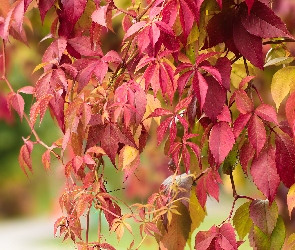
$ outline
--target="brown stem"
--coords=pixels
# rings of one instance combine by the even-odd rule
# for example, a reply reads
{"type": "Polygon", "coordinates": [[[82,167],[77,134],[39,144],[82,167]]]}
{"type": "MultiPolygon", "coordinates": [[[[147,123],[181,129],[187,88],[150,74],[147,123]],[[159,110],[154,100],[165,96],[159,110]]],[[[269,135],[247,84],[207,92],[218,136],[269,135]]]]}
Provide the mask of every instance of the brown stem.
{"type": "Polygon", "coordinates": [[[246,59],[247,58],[243,57],[244,64],[247,76],[249,76],[250,75],[248,66],[246,60],[246,59]]]}
{"type": "Polygon", "coordinates": [[[143,11],[136,19],[138,23],[139,20],[140,22],[140,20],[152,6],[156,1],[156,0],[152,1],[143,11]]]}
{"type": "Polygon", "coordinates": [[[255,87],[253,83],[251,86],[255,91],[257,95],[260,100],[261,103],[263,104],[264,103],[261,96],[258,91],[256,87],[256,85],[255,87]]]}
{"type": "Polygon", "coordinates": [[[98,243],[100,243],[101,233],[101,218],[102,210],[99,211],[98,222],[98,243]]]}
{"type": "Polygon", "coordinates": [[[87,245],[89,241],[89,226],[90,222],[89,224],[90,220],[90,208],[87,213],[86,222],[86,241],[87,245]]]}

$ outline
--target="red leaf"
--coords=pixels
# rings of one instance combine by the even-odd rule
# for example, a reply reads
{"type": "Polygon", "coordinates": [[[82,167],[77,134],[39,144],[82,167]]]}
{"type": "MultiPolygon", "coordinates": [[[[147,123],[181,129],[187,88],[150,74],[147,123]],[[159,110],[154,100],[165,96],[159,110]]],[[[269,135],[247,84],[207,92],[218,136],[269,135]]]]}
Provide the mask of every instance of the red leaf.
{"type": "Polygon", "coordinates": [[[192,96],[190,96],[186,97],[185,99],[183,99],[176,105],[175,110],[174,112],[177,113],[183,109],[186,109],[191,101],[192,100],[192,96]]]}
{"type": "Polygon", "coordinates": [[[33,171],[32,166],[31,153],[33,149],[34,144],[30,141],[28,140],[24,140],[25,142],[25,144],[21,147],[19,157],[19,163],[24,173],[28,176],[26,170],[27,167],[32,173],[33,171]]]}
{"type": "Polygon", "coordinates": [[[227,105],[224,105],[222,110],[220,114],[217,117],[218,120],[221,121],[227,122],[230,123],[232,122],[231,117],[230,111],[227,105]]]}
{"type": "Polygon", "coordinates": [[[253,178],[253,180],[258,189],[267,197],[271,204],[275,198],[280,181],[280,177],[277,173],[275,158],[275,149],[271,147],[269,147],[264,150],[261,153],[258,157],[253,160],[250,172],[253,178]]]}
{"type": "Polygon", "coordinates": [[[19,115],[21,120],[22,120],[24,111],[24,103],[25,105],[23,97],[19,94],[14,93],[10,93],[8,96],[8,100],[11,106],[16,110],[19,115]]]}
{"type": "Polygon", "coordinates": [[[253,115],[250,120],[248,126],[248,134],[250,143],[252,144],[256,151],[256,152],[258,156],[260,152],[264,146],[264,145],[266,141],[266,131],[263,123],[259,117],[255,115],[253,115]]]}
{"type": "Polygon", "coordinates": [[[244,27],[239,19],[236,19],[233,25],[233,37],[234,43],[239,52],[248,60],[255,66],[261,69],[263,69],[264,61],[262,55],[263,57],[262,48],[262,40],[260,37],[250,34],[244,27]]]}
{"type": "Polygon", "coordinates": [[[248,15],[249,15],[255,0],[245,0],[246,3],[248,8],[248,15]]]}
{"type": "Polygon", "coordinates": [[[235,94],[237,109],[243,114],[249,113],[253,111],[254,107],[253,103],[244,90],[237,90],[235,93],[235,94]]]}
{"type": "MultiPolygon", "coordinates": [[[[61,0],[63,15],[63,17],[66,19],[63,21],[70,23],[73,28],[74,26],[83,13],[85,9],[87,1],[88,0],[61,0]]],[[[71,30],[70,31],[71,33],[71,30]]]]}
{"type": "Polygon", "coordinates": [[[231,61],[226,57],[219,57],[215,65],[215,68],[217,68],[221,75],[222,81],[222,85],[226,90],[230,90],[230,82],[231,66],[231,61]]]}
{"type": "Polygon", "coordinates": [[[284,183],[286,187],[290,188],[295,182],[295,146],[293,141],[290,137],[285,134],[281,133],[283,134],[276,134],[275,140],[276,148],[276,158],[275,158],[277,170],[278,173],[282,182],[284,183]]]}
{"type": "Polygon", "coordinates": [[[219,201],[219,184],[223,183],[220,177],[218,172],[213,170],[212,170],[210,171],[209,171],[204,180],[204,183],[206,187],[207,193],[212,197],[218,201],[219,201]]]}
{"type": "Polygon", "coordinates": [[[162,108],[156,108],[146,119],[153,117],[157,117],[166,115],[170,115],[174,114],[170,111],[162,108]]]}
{"type": "Polygon", "coordinates": [[[222,163],[232,148],[235,142],[234,135],[231,128],[230,127],[226,122],[219,122],[212,127],[209,138],[209,147],[218,166],[222,163]]]}
{"type": "Polygon", "coordinates": [[[277,116],[275,108],[267,104],[262,104],[256,108],[254,113],[260,117],[262,119],[266,121],[268,121],[276,124],[277,126],[278,124],[277,116]]]}
{"type": "Polygon", "coordinates": [[[99,142],[101,143],[101,147],[109,157],[113,164],[115,165],[115,159],[119,149],[119,143],[124,145],[128,145],[136,148],[136,145],[130,131],[126,129],[122,128],[120,128],[116,125],[111,123],[107,123],[107,124],[102,126],[102,125],[91,126],[89,129],[88,138],[88,143],[87,148],[91,147],[95,145],[99,142]]]}
{"type": "Polygon", "coordinates": [[[289,97],[287,100],[285,108],[286,116],[291,129],[293,133],[293,136],[295,136],[295,92],[293,92],[289,97]]]}
{"type": "Polygon", "coordinates": [[[205,77],[206,81],[208,85],[208,88],[203,109],[205,113],[212,121],[216,121],[217,117],[221,112],[224,106],[226,99],[226,90],[215,81],[213,77],[205,77]]]}
{"type": "Polygon", "coordinates": [[[246,113],[248,114],[240,114],[238,118],[235,121],[233,127],[233,131],[236,139],[237,138],[238,138],[240,134],[247,125],[252,115],[251,113],[246,113]]]}
{"type": "Polygon", "coordinates": [[[245,141],[241,149],[240,148],[239,158],[241,165],[245,174],[248,175],[248,165],[249,163],[253,158],[255,154],[255,150],[252,145],[249,141],[245,141]]]}
{"type": "Polygon", "coordinates": [[[95,46],[95,50],[92,49],[92,47],[90,37],[86,36],[79,36],[69,39],[68,40],[68,44],[69,44],[80,54],[84,56],[103,56],[103,53],[100,46],[99,45],[95,46]]]}
{"type": "Polygon", "coordinates": [[[241,20],[243,25],[250,34],[264,38],[286,37],[289,38],[294,39],[287,29],[285,25],[277,15],[267,6],[263,3],[257,0],[255,0],[250,13],[248,15],[247,7],[245,3],[240,3],[240,10],[241,20]]]}
{"type": "Polygon", "coordinates": [[[198,73],[193,77],[193,88],[196,95],[200,104],[200,109],[202,110],[204,105],[207,93],[208,87],[208,85],[205,79],[201,73],[200,72],[196,72],[198,73]]]}
{"type": "Polygon", "coordinates": [[[158,146],[162,141],[169,126],[173,118],[169,118],[167,119],[158,126],[157,131],[157,138],[158,144],[157,142],[158,146]]]}
{"type": "Polygon", "coordinates": [[[193,74],[193,71],[188,71],[186,72],[179,77],[177,81],[179,94],[181,96],[183,92],[184,88],[188,82],[191,78],[193,74]]]}
{"type": "Polygon", "coordinates": [[[218,81],[222,87],[222,78],[220,73],[215,67],[211,66],[201,66],[200,68],[206,71],[214,77],[216,81],[218,81]]]}
{"type": "Polygon", "coordinates": [[[201,177],[198,181],[195,189],[196,195],[200,203],[203,209],[205,207],[207,199],[207,194],[205,184],[205,176],[201,177]]]}
{"type": "Polygon", "coordinates": [[[199,55],[196,60],[196,65],[198,65],[202,63],[204,61],[210,58],[211,57],[215,56],[216,55],[221,53],[219,52],[211,52],[207,53],[204,53],[199,55]]]}
{"type": "Polygon", "coordinates": [[[43,24],[44,20],[46,14],[53,5],[55,2],[55,0],[39,0],[39,2],[38,7],[40,11],[40,14],[41,18],[43,24]]]}
{"type": "MultiPolygon", "coordinates": [[[[189,7],[185,0],[179,0],[179,3],[180,7],[179,12],[180,22],[183,30],[183,34],[186,40],[192,28],[194,20],[194,14],[193,10],[189,7]]],[[[195,12],[196,15],[199,13],[195,12]]]]}
{"type": "Polygon", "coordinates": [[[125,40],[131,36],[133,35],[144,27],[146,23],[145,21],[142,21],[138,22],[132,25],[128,30],[123,39],[124,40],[125,40]]]}

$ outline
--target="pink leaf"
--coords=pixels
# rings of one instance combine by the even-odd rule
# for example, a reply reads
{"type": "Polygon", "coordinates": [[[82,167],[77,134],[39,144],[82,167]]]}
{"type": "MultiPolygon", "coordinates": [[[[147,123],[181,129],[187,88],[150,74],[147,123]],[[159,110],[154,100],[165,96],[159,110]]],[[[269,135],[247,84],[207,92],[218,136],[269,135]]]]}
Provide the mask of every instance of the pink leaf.
{"type": "Polygon", "coordinates": [[[145,26],[146,22],[145,21],[142,21],[138,22],[132,25],[128,30],[123,39],[124,40],[125,40],[136,33],[137,32],[145,26]]]}
{"type": "Polygon", "coordinates": [[[278,124],[277,116],[275,108],[267,104],[262,104],[256,108],[254,113],[260,117],[262,119],[266,121],[268,121],[276,124],[277,126],[278,124]]]}
{"type": "Polygon", "coordinates": [[[23,97],[19,94],[11,93],[8,97],[9,102],[11,105],[16,111],[19,115],[21,120],[22,120],[24,111],[24,103],[25,105],[23,97]]]}
{"type": "Polygon", "coordinates": [[[239,85],[239,89],[242,89],[245,85],[245,84],[249,82],[256,77],[254,76],[245,76],[247,77],[243,78],[239,85]]]}
{"type": "Polygon", "coordinates": [[[32,173],[32,166],[31,153],[33,149],[34,144],[30,141],[28,140],[24,140],[25,144],[21,147],[19,157],[19,163],[22,169],[27,176],[26,168],[28,168],[32,173]]]}
{"type": "Polygon", "coordinates": [[[260,152],[264,146],[264,145],[266,141],[266,131],[263,123],[259,117],[255,115],[253,115],[250,120],[248,126],[248,134],[250,143],[252,144],[256,151],[256,152],[258,156],[260,152]]]}
{"type": "Polygon", "coordinates": [[[218,120],[221,121],[227,122],[230,123],[232,122],[231,117],[230,111],[227,105],[224,105],[222,110],[220,114],[217,117],[218,120]]]}
{"type": "Polygon", "coordinates": [[[252,115],[251,113],[248,113],[244,114],[240,114],[236,120],[234,122],[233,131],[236,139],[237,138],[238,138],[240,134],[247,125],[252,115]]]}
{"type": "Polygon", "coordinates": [[[266,148],[268,149],[263,150],[259,156],[253,160],[250,172],[253,178],[253,180],[255,184],[262,193],[267,197],[271,204],[275,198],[280,181],[280,178],[277,172],[275,160],[275,149],[271,147],[266,148]]]}
{"type": "Polygon", "coordinates": [[[244,90],[238,90],[235,92],[236,96],[236,101],[237,109],[243,114],[249,113],[253,111],[254,107],[253,103],[244,90]]]}
{"type": "Polygon", "coordinates": [[[84,36],[78,36],[70,39],[68,39],[68,43],[80,54],[84,56],[103,56],[103,53],[100,46],[98,45],[97,45],[95,50],[92,50],[91,42],[90,37],[84,36]]]}
{"type": "Polygon", "coordinates": [[[31,86],[26,86],[21,88],[17,91],[19,92],[27,94],[34,94],[35,90],[35,88],[31,86]]]}
{"type": "Polygon", "coordinates": [[[223,122],[219,122],[212,127],[209,138],[209,147],[218,166],[222,163],[232,148],[235,142],[234,135],[232,131],[232,130],[227,123],[223,122]]]}
{"type": "Polygon", "coordinates": [[[147,119],[152,117],[156,117],[161,116],[174,114],[170,111],[162,108],[156,108],[147,118],[147,119]]]}

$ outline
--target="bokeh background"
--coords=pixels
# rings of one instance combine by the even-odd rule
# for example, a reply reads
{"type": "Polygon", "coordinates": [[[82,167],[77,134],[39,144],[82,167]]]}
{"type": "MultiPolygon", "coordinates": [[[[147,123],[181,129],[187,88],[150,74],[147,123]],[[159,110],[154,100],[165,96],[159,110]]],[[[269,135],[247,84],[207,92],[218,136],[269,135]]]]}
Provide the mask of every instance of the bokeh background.
{"type": "MultiPolygon", "coordinates": [[[[6,105],[5,96],[9,91],[4,82],[0,82],[0,249],[21,250],[74,249],[74,245],[70,242],[65,242],[53,236],[53,226],[56,219],[62,215],[58,202],[59,197],[63,189],[64,175],[62,167],[53,160],[51,169],[46,171],[41,162],[41,156],[44,150],[41,146],[35,146],[32,155],[34,173],[26,177],[19,166],[18,159],[19,150],[23,143],[22,137],[30,136],[30,130],[26,122],[21,122],[18,116],[14,113],[10,115],[6,105]]],[[[32,27],[25,26],[28,38],[28,45],[23,44],[11,38],[11,44],[7,47],[8,67],[8,78],[15,90],[25,86],[34,84],[42,72],[32,74],[33,70],[41,61],[41,57],[52,40],[47,40],[39,44],[44,37],[50,33],[50,26],[54,19],[53,11],[49,11],[42,26],[38,10],[34,7],[27,15],[32,23],[32,27]]],[[[123,186],[122,176],[108,162],[108,190],[112,190],[118,197],[131,203],[144,201],[152,192],[157,190],[162,181],[170,174],[167,165],[168,160],[163,155],[162,150],[155,149],[155,142],[151,141],[142,157],[142,163],[135,176],[131,176],[123,186]]],[[[232,205],[231,190],[229,180],[225,178],[221,190],[220,204],[210,198],[207,205],[208,216],[198,230],[207,230],[214,224],[219,224],[227,217],[232,205]]],[[[295,35],[295,0],[275,0],[272,5],[277,14],[281,16],[290,31],[295,35]]],[[[36,125],[36,130],[42,140],[50,145],[62,135],[47,113],[40,127],[36,125]]],[[[123,35],[120,29],[120,17],[116,17],[113,24],[116,33],[104,38],[105,44],[103,48],[105,52],[110,49],[119,50],[123,35]]],[[[235,178],[239,185],[238,192],[245,193],[251,192],[252,196],[262,197],[248,178],[244,178],[241,168],[237,167],[235,171],[235,178]]],[[[127,249],[132,240],[132,236],[127,231],[119,244],[115,235],[106,234],[107,240],[118,249],[127,249]]],[[[285,203],[286,191],[284,187],[280,187],[277,201],[286,222],[288,219],[285,203]]],[[[91,232],[90,239],[95,240],[98,214],[94,212],[91,215],[91,232]]],[[[144,242],[142,249],[157,249],[155,239],[147,238],[144,242]]],[[[23,95],[26,103],[25,109],[27,114],[32,102],[31,95],[23,95]]],[[[125,0],[116,0],[116,4],[123,8],[129,5],[131,1],[125,0]]],[[[132,224],[137,245],[141,240],[136,225],[132,224]]],[[[276,68],[269,67],[265,73],[270,80],[276,68]]],[[[294,223],[289,221],[288,226],[289,232],[295,232],[294,223]]],[[[290,45],[290,52],[295,56],[294,46],[290,45]]],[[[103,231],[107,232],[108,225],[104,222],[103,231]]],[[[249,245],[245,244],[241,249],[249,249],[249,245]]],[[[244,201],[239,201],[236,207],[244,201]]]]}

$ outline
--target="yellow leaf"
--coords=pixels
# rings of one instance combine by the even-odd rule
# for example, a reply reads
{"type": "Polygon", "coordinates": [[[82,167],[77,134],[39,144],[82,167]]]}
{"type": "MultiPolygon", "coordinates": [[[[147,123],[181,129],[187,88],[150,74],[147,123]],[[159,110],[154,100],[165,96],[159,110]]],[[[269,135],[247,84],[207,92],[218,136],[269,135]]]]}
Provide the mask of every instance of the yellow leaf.
{"type": "Polygon", "coordinates": [[[145,119],[157,108],[161,108],[161,104],[159,100],[152,95],[151,94],[147,94],[147,100],[146,111],[143,118],[145,118],[144,119],[143,123],[147,131],[149,131],[151,124],[153,118],[159,126],[160,124],[160,117],[145,119]]]}
{"type": "Polygon", "coordinates": [[[295,66],[289,66],[281,69],[276,72],[273,77],[271,85],[271,93],[273,98],[276,105],[277,110],[279,109],[280,105],[283,100],[288,94],[291,91],[295,89],[295,66]]]}
{"type": "Polygon", "coordinates": [[[121,152],[123,160],[122,165],[122,169],[124,169],[130,164],[134,161],[139,154],[138,150],[136,148],[126,145],[122,150],[121,152]]]}
{"type": "Polygon", "coordinates": [[[192,188],[190,195],[189,207],[190,215],[192,222],[191,227],[191,231],[189,232],[193,232],[196,228],[198,228],[203,221],[205,217],[207,214],[202,207],[199,202],[195,194],[194,188],[193,190],[192,188]]]}
{"type": "Polygon", "coordinates": [[[291,215],[293,208],[294,210],[295,204],[295,184],[293,184],[290,188],[287,195],[287,200],[289,215],[291,219],[291,215]]]}

